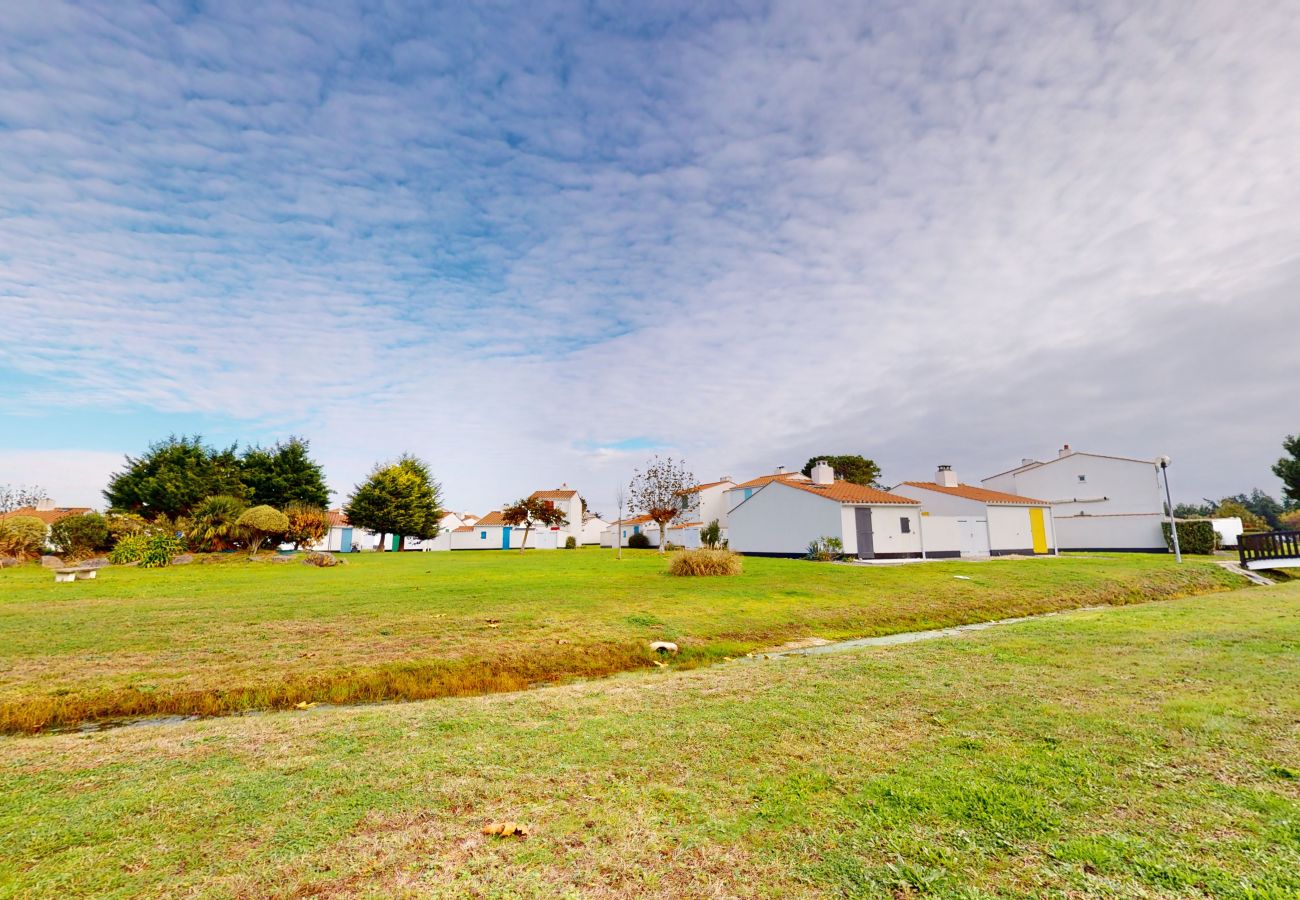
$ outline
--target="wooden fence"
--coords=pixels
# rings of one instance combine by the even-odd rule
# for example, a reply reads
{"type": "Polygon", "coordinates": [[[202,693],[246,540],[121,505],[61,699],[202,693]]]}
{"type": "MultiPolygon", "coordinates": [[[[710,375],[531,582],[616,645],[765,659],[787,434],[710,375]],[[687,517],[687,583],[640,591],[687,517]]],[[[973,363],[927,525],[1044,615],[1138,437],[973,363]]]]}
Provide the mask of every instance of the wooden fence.
{"type": "Polygon", "coordinates": [[[1246,568],[1267,568],[1258,563],[1269,561],[1290,561],[1290,565],[1300,565],[1300,531],[1278,531],[1253,534],[1243,534],[1239,540],[1239,552],[1241,565],[1246,568]],[[1247,565],[1255,561],[1255,566],[1247,565]]]}

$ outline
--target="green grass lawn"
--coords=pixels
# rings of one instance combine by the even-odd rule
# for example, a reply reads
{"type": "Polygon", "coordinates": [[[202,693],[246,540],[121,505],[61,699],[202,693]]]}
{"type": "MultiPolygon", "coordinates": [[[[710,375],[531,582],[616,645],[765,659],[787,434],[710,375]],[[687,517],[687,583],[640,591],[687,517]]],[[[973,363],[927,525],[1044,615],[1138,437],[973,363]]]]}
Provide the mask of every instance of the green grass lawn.
{"type": "Polygon", "coordinates": [[[667,638],[683,647],[675,666],[692,666],[807,637],[834,639],[930,628],[1098,604],[1116,604],[1224,590],[1240,580],[1205,561],[1176,566],[1168,557],[1125,555],[943,563],[890,567],[861,567],[749,558],[743,576],[675,579],[654,552],[627,552],[620,563],[611,551],[574,552],[357,554],[338,569],[233,561],[156,570],[110,567],[95,580],[57,585],[48,571],[34,567],[0,570],[0,731],[24,730],[128,715],[218,713],[319,701],[344,703],[481,694],[653,666],[648,642],[667,638]]]}
{"type": "Polygon", "coordinates": [[[1300,896],[1300,583],[1169,602],[1073,613],[954,638],[819,657],[735,662],[693,671],[655,670],[523,693],[349,709],[320,709],[95,733],[0,737],[0,895],[30,897],[84,894],[182,896],[719,896],[1168,897],[1279,898],[1300,896]],[[530,824],[526,839],[485,838],[479,829],[497,819],[530,824]]]}

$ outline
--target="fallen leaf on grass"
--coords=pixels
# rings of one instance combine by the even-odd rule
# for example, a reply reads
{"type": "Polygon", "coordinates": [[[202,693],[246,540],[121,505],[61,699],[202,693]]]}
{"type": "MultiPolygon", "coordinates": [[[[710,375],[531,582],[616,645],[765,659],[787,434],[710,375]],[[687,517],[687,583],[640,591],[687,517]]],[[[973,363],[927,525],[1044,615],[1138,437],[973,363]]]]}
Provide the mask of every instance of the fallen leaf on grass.
{"type": "Polygon", "coordinates": [[[653,660],[654,665],[660,668],[667,668],[669,664],[657,660],[653,660]]]}
{"type": "Polygon", "coordinates": [[[314,702],[302,701],[296,704],[295,703],[295,708],[301,710],[305,710],[313,708],[318,704],[314,702]]]}
{"type": "Polygon", "coordinates": [[[530,833],[529,825],[513,822],[494,822],[483,827],[482,833],[486,835],[492,835],[505,837],[510,836],[514,836],[527,837],[530,833]]]}

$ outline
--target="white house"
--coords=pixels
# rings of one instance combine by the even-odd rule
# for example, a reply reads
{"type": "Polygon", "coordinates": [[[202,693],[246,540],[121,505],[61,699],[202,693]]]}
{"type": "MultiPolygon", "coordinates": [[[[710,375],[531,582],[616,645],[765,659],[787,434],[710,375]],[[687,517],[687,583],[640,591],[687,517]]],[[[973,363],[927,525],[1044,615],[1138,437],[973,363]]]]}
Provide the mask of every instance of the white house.
{"type": "Polygon", "coordinates": [[[730,511],[749,498],[760,489],[775,480],[805,482],[811,480],[800,472],[790,472],[783,466],[778,468],[774,473],[762,476],[723,488],[723,506],[728,516],[727,524],[729,524],[729,515],[730,511]]]}
{"type": "MultiPolygon", "coordinates": [[[[463,525],[450,532],[450,550],[490,550],[521,549],[527,530],[522,526],[512,526],[506,523],[500,511],[493,510],[471,525],[463,525]]],[[[555,549],[563,544],[563,531],[534,527],[527,531],[528,549],[555,549]]]]}
{"type": "Polygon", "coordinates": [[[727,526],[727,517],[730,507],[727,493],[737,486],[730,476],[725,476],[717,481],[703,484],[678,492],[684,513],[688,514],[691,521],[697,521],[706,526],[716,519],[724,530],[727,526]]]}
{"type": "Polygon", "coordinates": [[[941,464],[932,482],[908,481],[889,489],[891,494],[920,501],[927,546],[938,548],[940,544],[951,543],[946,530],[954,527],[961,556],[1034,555],[1048,554],[1055,549],[1051,504],[1044,501],[960,483],[951,466],[941,464]]]}
{"type": "Polygon", "coordinates": [[[558,509],[565,515],[566,523],[560,527],[559,546],[564,546],[566,537],[573,536],[578,544],[583,544],[584,522],[584,513],[582,500],[577,491],[568,489],[566,484],[557,489],[534,491],[528,498],[541,500],[547,505],[558,509]]]}
{"type": "Polygon", "coordinates": [[[601,543],[602,532],[611,524],[597,516],[589,514],[584,514],[582,522],[581,536],[578,540],[578,545],[597,545],[601,543]]]}
{"type": "Polygon", "coordinates": [[[728,512],[730,549],[749,555],[795,557],[804,555],[810,543],[822,537],[840,538],[845,553],[865,560],[922,557],[920,502],[910,498],[835,479],[833,469],[823,461],[814,466],[812,478],[771,476],[728,512]]]}
{"type": "Polygon", "coordinates": [[[658,526],[647,514],[628,515],[611,523],[601,532],[600,546],[614,548],[621,539],[621,546],[627,547],[630,536],[639,533],[645,533],[650,540],[652,546],[658,546],[658,526]]]}
{"type": "Polygon", "coordinates": [[[981,480],[984,488],[1020,496],[1042,498],[1051,504],[1057,540],[1062,550],[1167,552],[1161,524],[1165,517],[1164,495],[1159,480],[1159,468],[1156,461],[1075,451],[1066,444],[1056,458],[1043,462],[1025,458],[1020,466],[981,480]]]}

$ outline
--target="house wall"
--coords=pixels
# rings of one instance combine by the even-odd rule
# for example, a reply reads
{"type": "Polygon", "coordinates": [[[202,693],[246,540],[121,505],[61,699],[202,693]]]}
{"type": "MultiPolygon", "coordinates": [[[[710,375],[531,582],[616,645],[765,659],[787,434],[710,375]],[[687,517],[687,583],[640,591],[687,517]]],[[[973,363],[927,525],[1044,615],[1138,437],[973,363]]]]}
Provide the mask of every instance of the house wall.
{"type": "Polygon", "coordinates": [[[1230,517],[1214,518],[1210,520],[1213,528],[1218,533],[1221,546],[1225,548],[1236,548],[1244,529],[1243,523],[1240,517],[1230,517]]]}
{"type": "Polygon", "coordinates": [[[598,518],[594,518],[584,522],[577,542],[581,545],[593,545],[601,543],[604,531],[610,527],[608,523],[598,518]]]}
{"type": "MultiPolygon", "coordinates": [[[[1016,507],[989,505],[987,509],[987,521],[990,538],[990,547],[993,552],[1007,552],[1012,551],[1032,553],[1033,542],[1029,512],[1027,507],[1016,507]]],[[[1050,550],[1051,526],[1046,520],[1051,510],[1044,510],[1045,528],[1050,550]]]]}
{"type": "Polygon", "coordinates": [[[1164,516],[1156,514],[1141,515],[1124,515],[1054,516],[1054,522],[1058,541],[1062,550],[1122,550],[1152,552],[1167,552],[1161,525],[1164,516]]]}
{"type": "Polygon", "coordinates": [[[1101,457],[1083,453],[1073,453],[1021,472],[995,476],[982,482],[983,487],[1051,502],[1058,518],[1087,514],[1094,515],[1145,514],[1163,515],[1164,497],[1156,466],[1148,462],[1101,457]]]}
{"type": "Polygon", "coordinates": [[[957,518],[953,516],[941,516],[931,513],[918,516],[921,530],[921,541],[927,558],[933,557],[942,558],[960,555],[962,543],[957,518]]]}
{"type": "Polygon", "coordinates": [[[772,482],[758,490],[747,500],[730,510],[728,520],[730,549],[743,553],[791,555],[803,555],[813,540],[823,536],[845,538],[840,505],[777,482],[772,482]]]}
{"type": "Polygon", "coordinates": [[[724,483],[698,492],[699,504],[697,519],[706,525],[716,518],[724,529],[728,524],[727,518],[729,509],[726,495],[729,488],[728,483],[724,483]]]}
{"type": "Polygon", "coordinates": [[[696,549],[701,546],[700,535],[700,527],[696,526],[681,528],[669,528],[669,542],[690,549],[696,549]]]}
{"type": "MultiPolygon", "coordinates": [[[[452,534],[449,541],[451,550],[503,550],[503,528],[499,526],[475,526],[471,532],[457,532],[452,534]]],[[[562,531],[557,531],[532,529],[528,536],[528,548],[547,550],[562,547],[566,533],[562,531]]],[[[524,527],[511,528],[510,549],[521,549],[524,537],[524,527]]]]}
{"type": "MultiPolygon", "coordinates": [[[[920,508],[882,505],[872,507],[872,539],[874,554],[879,558],[899,558],[919,556],[921,551],[921,536],[919,530],[920,508]],[[902,519],[908,520],[909,532],[902,531],[902,519]]],[[[858,550],[855,506],[840,506],[840,517],[845,553],[856,554],[858,550]]],[[[795,493],[804,493],[795,489],[795,493]]]]}

